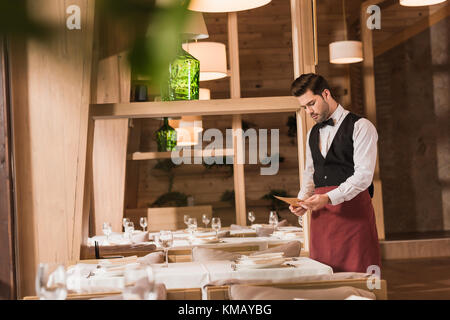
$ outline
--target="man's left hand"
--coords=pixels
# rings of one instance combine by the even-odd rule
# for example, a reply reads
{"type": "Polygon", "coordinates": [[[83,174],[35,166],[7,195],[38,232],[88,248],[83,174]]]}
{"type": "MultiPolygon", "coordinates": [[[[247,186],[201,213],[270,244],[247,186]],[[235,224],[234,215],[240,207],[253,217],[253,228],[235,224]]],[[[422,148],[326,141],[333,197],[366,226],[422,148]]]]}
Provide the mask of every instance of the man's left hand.
{"type": "Polygon", "coordinates": [[[305,200],[302,204],[303,207],[307,207],[309,209],[313,211],[315,211],[319,210],[323,208],[328,204],[330,204],[330,200],[327,194],[316,194],[305,200]]]}

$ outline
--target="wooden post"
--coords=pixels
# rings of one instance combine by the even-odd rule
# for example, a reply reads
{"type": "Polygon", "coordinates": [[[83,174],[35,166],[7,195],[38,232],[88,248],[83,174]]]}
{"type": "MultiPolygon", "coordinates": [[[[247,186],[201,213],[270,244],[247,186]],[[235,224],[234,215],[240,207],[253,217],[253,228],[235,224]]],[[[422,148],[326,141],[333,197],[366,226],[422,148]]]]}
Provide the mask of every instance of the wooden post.
{"type": "MultiPolygon", "coordinates": [[[[292,41],[293,45],[294,73],[296,79],[302,74],[307,73],[315,73],[315,54],[314,31],[313,2],[310,0],[291,0],[292,41]]],[[[298,155],[299,159],[299,179],[301,187],[303,174],[305,166],[306,156],[306,139],[307,133],[314,124],[314,121],[309,117],[307,117],[305,111],[301,110],[296,112],[297,120],[298,155]]],[[[309,252],[310,234],[310,228],[309,228],[311,212],[308,212],[303,218],[305,241],[305,251],[309,252]]]]}
{"type": "MultiPolygon", "coordinates": [[[[236,220],[236,224],[241,225],[246,225],[246,211],[245,188],[244,164],[239,164],[237,160],[239,159],[243,159],[242,155],[244,151],[244,143],[242,134],[235,137],[233,134],[234,158],[234,184],[235,198],[236,220]]],[[[231,75],[230,82],[231,98],[241,98],[240,78],[239,57],[238,31],[237,16],[236,11],[228,14],[228,39],[231,75]]],[[[233,115],[232,126],[233,131],[242,130],[242,120],[241,115],[233,115]]]]}
{"type": "Polygon", "coordinates": [[[11,149],[10,112],[8,84],[8,66],[6,44],[6,39],[0,36],[0,244],[0,260],[1,262],[0,269],[0,300],[11,300],[16,298],[15,266],[14,231],[14,204],[12,200],[13,189],[12,188],[12,173],[10,153],[11,149]]]}
{"type": "Polygon", "coordinates": [[[46,45],[35,40],[14,38],[10,38],[11,94],[15,180],[15,196],[17,219],[17,243],[18,297],[35,294],[35,276],[38,263],[43,262],[65,263],[79,259],[81,236],[83,189],[85,174],[86,144],[89,104],[95,1],[72,0],[71,4],[79,5],[81,12],[81,30],[68,30],[66,26],[66,6],[61,4],[61,0],[36,0],[27,2],[28,10],[33,16],[56,26],[59,30],[46,45]]]}
{"type": "MultiPolygon", "coordinates": [[[[383,2],[383,0],[371,0],[363,3],[361,7],[361,14],[360,18],[361,28],[361,36],[363,47],[364,57],[363,66],[364,88],[365,114],[375,127],[377,122],[376,115],[376,100],[374,66],[373,39],[372,31],[367,27],[366,22],[368,17],[367,10],[369,6],[383,2]]],[[[384,219],[382,195],[382,185],[380,177],[378,155],[377,153],[377,161],[373,179],[374,187],[374,197],[372,201],[374,207],[378,234],[379,239],[384,239],[385,237],[384,219]]]]}

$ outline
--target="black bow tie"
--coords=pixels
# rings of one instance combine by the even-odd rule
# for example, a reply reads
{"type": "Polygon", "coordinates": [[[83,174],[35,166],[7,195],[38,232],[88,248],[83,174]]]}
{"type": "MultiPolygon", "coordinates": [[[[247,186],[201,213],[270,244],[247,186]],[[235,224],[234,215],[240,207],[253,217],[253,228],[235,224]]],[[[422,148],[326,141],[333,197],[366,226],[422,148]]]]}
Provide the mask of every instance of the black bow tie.
{"type": "Polygon", "coordinates": [[[317,125],[319,125],[319,129],[320,129],[328,125],[330,126],[334,126],[334,122],[332,118],[331,118],[326,121],[322,122],[317,125]]]}

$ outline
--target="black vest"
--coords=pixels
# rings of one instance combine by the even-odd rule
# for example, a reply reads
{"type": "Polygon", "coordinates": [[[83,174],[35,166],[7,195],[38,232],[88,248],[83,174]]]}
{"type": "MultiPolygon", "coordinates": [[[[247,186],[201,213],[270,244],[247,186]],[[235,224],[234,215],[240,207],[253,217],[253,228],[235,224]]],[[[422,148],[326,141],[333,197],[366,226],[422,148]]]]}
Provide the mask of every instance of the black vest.
{"type": "MultiPolygon", "coordinates": [[[[338,186],[354,174],[354,170],[353,153],[354,153],[353,140],[354,125],[361,117],[352,113],[348,113],[337,131],[325,159],[322,155],[319,148],[319,123],[312,128],[309,139],[309,144],[314,166],[314,174],[313,176],[315,187],[338,186]]],[[[374,188],[373,183],[368,188],[370,196],[373,197],[374,188]]]]}

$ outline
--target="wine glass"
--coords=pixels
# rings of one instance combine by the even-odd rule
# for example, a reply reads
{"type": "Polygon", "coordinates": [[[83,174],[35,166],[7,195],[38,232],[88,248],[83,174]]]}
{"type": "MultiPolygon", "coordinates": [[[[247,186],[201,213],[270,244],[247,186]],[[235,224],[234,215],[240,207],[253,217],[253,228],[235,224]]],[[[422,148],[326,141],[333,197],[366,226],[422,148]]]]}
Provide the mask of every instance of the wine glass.
{"type": "Polygon", "coordinates": [[[125,227],[125,231],[126,239],[131,240],[133,231],[134,231],[134,223],[130,221],[126,223],[125,227]]]}
{"type": "Polygon", "coordinates": [[[298,222],[301,229],[303,229],[303,216],[298,216],[298,222]]]}
{"type": "Polygon", "coordinates": [[[140,220],[140,225],[143,229],[143,231],[146,231],[147,223],[148,225],[147,218],[145,217],[141,217],[140,220]]]}
{"type": "Polygon", "coordinates": [[[191,233],[195,232],[197,229],[198,224],[197,223],[197,219],[195,218],[189,218],[188,223],[188,228],[191,233]]]}
{"type": "Polygon", "coordinates": [[[158,242],[160,246],[164,249],[165,259],[165,263],[164,267],[168,267],[168,250],[173,244],[173,235],[171,231],[160,231],[158,238],[158,242]]]}
{"type": "Polygon", "coordinates": [[[189,215],[184,215],[184,222],[186,225],[187,226],[188,226],[188,222],[190,217],[189,215]]]}
{"type": "Polygon", "coordinates": [[[270,211],[269,222],[269,223],[275,230],[277,223],[278,225],[278,217],[276,211],[270,211]]]}
{"type": "Polygon", "coordinates": [[[132,265],[126,265],[124,272],[124,287],[122,291],[123,299],[126,300],[157,300],[157,294],[156,287],[154,281],[154,277],[152,269],[150,266],[144,267],[132,265]]]}
{"type": "Polygon", "coordinates": [[[213,218],[212,219],[211,224],[212,228],[216,231],[216,240],[218,237],[218,231],[220,230],[221,226],[221,222],[220,218],[216,217],[215,217],[213,218]]]}
{"type": "Polygon", "coordinates": [[[123,218],[122,223],[124,230],[125,232],[125,227],[128,222],[130,222],[130,219],[128,218],[123,218]]]}
{"type": "Polygon", "coordinates": [[[35,283],[35,287],[37,296],[39,296],[40,300],[65,300],[67,296],[66,277],[66,272],[64,266],[62,265],[52,263],[48,264],[44,263],[40,263],[38,267],[35,283]]]}
{"type": "Polygon", "coordinates": [[[256,218],[254,213],[255,212],[251,211],[249,212],[248,213],[248,218],[252,225],[256,218]]]}
{"type": "Polygon", "coordinates": [[[109,243],[109,237],[112,232],[112,228],[111,223],[107,222],[105,222],[104,224],[103,222],[102,229],[103,232],[106,236],[106,242],[109,243]]]}
{"type": "Polygon", "coordinates": [[[210,222],[210,218],[207,214],[203,214],[202,217],[202,222],[204,223],[205,227],[206,230],[207,226],[210,222]]]}

